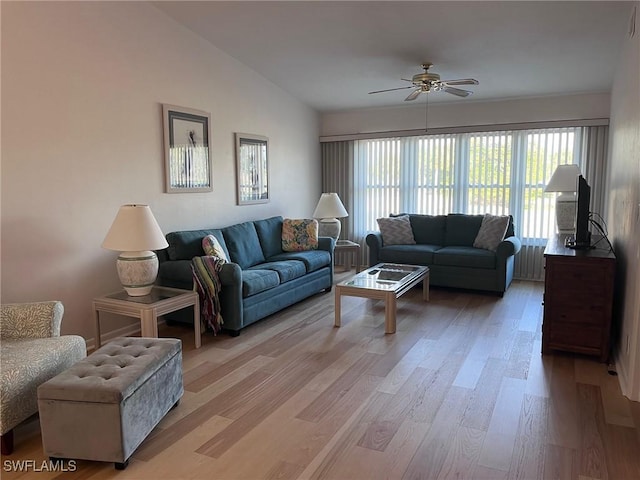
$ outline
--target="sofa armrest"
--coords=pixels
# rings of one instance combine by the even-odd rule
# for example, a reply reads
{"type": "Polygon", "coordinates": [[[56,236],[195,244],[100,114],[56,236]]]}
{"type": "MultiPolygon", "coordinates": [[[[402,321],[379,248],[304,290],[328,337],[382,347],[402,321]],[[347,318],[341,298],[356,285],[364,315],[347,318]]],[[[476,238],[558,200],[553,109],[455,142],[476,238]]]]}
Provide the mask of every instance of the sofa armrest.
{"type": "Polygon", "coordinates": [[[330,252],[331,256],[333,257],[335,246],[336,240],[331,237],[318,237],[318,249],[323,250],[330,252]]]}
{"type": "Polygon", "coordinates": [[[498,246],[496,253],[499,258],[507,258],[516,254],[521,250],[521,243],[520,239],[514,236],[505,238],[498,246]]]}
{"type": "Polygon", "coordinates": [[[64,311],[63,304],[59,301],[48,301],[46,302],[23,303],[17,304],[6,304],[1,306],[0,317],[0,334],[2,338],[41,338],[56,337],[60,336],[60,328],[64,311]]]}
{"type": "Polygon", "coordinates": [[[219,293],[219,297],[222,309],[223,327],[224,328],[233,332],[238,332],[245,326],[243,323],[243,307],[242,284],[242,269],[238,264],[230,262],[222,265],[219,275],[222,288],[219,293]]]}
{"type": "Polygon", "coordinates": [[[369,266],[377,265],[375,264],[379,263],[379,251],[383,248],[383,243],[382,236],[380,232],[373,232],[368,234],[366,238],[366,242],[369,248],[369,266]]]}
{"type": "Polygon", "coordinates": [[[223,287],[236,285],[241,286],[242,282],[242,271],[240,266],[235,263],[229,262],[224,264],[223,264],[219,274],[220,281],[223,287]]]}

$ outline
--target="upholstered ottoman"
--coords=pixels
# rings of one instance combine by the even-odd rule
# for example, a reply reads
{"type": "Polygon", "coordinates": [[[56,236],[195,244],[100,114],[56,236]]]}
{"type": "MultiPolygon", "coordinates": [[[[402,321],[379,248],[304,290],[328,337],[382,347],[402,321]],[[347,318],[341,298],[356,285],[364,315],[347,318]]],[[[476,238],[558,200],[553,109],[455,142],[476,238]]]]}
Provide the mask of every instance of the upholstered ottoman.
{"type": "Polygon", "coordinates": [[[48,457],[67,459],[79,459],[114,462],[117,469],[125,469],[129,458],[140,444],[173,406],[177,404],[183,393],[181,343],[179,339],[133,338],[128,337],[115,339],[72,367],[38,387],[38,403],[44,451],[48,457]]]}

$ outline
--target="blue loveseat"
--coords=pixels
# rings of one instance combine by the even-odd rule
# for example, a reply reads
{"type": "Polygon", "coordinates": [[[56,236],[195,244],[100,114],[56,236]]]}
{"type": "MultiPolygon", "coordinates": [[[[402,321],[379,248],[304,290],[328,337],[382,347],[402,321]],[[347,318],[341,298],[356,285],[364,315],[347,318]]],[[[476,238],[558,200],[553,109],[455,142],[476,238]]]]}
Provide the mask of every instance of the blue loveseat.
{"type": "Polygon", "coordinates": [[[369,249],[369,266],[384,262],[430,266],[430,285],[470,289],[494,292],[502,296],[509,286],[513,278],[515,255],[521,250],[521,242],[514,234],[513,218],[510,216],[505,236],[494,251],[475,247],[473,245],[482,223],[484,215],[453,214],[432,216],[428,215],[409,214],[409,218],[415,244],[401,244],[385,245],[380,232],[371,233],[365,238],[369,249]]]}
{"type": "MultiPolygon", "coordinates": [[[[223,328],[233,335],[238,335],[241,329],[253,323],[323,290],[330,291],[333,283],[333,252],[335,244],[333,238],[319,237],[318,249],[299,252],[283,252],[282,247],[282,217],[278,216],[261,220],[244,222],[223,228],[172,232],[166,235],[169,247],[157,253],[160,262],[158,280],[159,285],[192,290],[193,286],[191,263],[193,257],[205,255],[202,246],[202,238],[211,234],[217,238],[230,261],[223,266],[219,274],[222,287],[219,295],[223,320],[223,328]]],[[[165,316],[168,320],[193,324],[193,311],[188,308],[165,316]]]]}

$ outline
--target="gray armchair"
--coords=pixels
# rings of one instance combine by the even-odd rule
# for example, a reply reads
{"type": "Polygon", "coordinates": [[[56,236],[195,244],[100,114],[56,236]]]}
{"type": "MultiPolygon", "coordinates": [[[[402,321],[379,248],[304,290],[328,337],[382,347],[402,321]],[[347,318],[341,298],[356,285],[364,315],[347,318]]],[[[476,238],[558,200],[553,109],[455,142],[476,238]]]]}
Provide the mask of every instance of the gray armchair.
{"type": "Polygon", "coordinates": [[[82,337],[75,335],[60,336],[60,330],[64,309],[62,303],[58,301],[18,304],[0,305],[0,352],[2,368],[0,374],[0,429],[2,454],[7,455],[13,452],[13,428],[38,411],[37,396],[37,387],[41,384],[65,370],[86,356],[86,344],[82,337]]]}

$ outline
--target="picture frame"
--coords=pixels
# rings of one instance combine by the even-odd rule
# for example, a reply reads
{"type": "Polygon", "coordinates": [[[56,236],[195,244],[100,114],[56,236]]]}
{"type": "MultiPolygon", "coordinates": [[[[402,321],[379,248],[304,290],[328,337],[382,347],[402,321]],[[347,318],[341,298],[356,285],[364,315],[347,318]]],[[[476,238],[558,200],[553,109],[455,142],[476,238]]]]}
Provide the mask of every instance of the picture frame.
{"type": "Polygon", "coordinates": [[[236,153],[236,167],[237,201],[237,205],[245,205],[265,203],[269,202],[269,159],[268,138],[264,136],[251,134],[235,133],[236,153]]]}
{"type": "Polygon", "coordinates": [[[162,104],[164,143],[165,193],[188,193],[209,192],[213,190],[213,177],[210,144],[211,134],[211,114],[204,111],[167,104],[162,104]]]}

